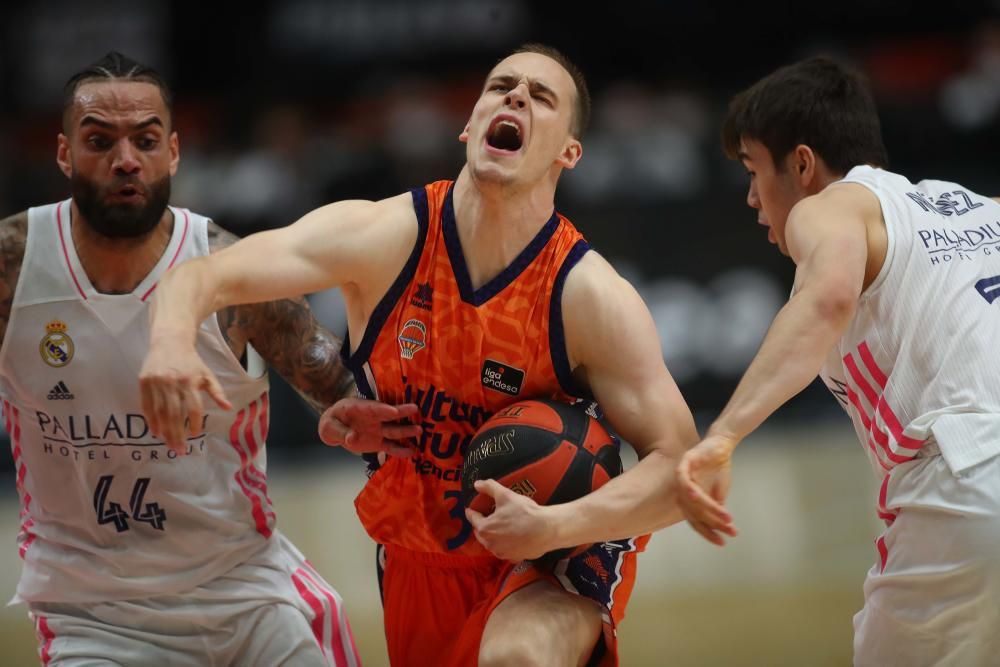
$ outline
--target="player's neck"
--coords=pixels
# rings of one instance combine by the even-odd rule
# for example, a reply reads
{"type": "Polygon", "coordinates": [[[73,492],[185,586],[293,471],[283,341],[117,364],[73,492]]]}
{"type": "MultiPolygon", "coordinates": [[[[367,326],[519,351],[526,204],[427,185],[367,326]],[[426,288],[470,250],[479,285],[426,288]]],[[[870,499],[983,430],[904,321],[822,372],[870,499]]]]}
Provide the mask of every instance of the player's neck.
{"type": "Polygon", "coordinates": [[[71,221],[72,238],[79,260],[91,283],[98,292],[109,294],[130,294],[153,269],[168,245],[172,234],[174,221],[172,212],[167,207],[156,227],[143,237],[120,239],[107,237],[96,232],[85,222],[74,201],[72,206],[71,221]]]}
{"type": "Polygon", "coordinates": [[[848,172],[839,173],[829,168],[822,159],[817,160],[814,178],[807,188],[807,195],[815,194],[823,190],[828,186],[845,178],[848,172]]]}
{"type": "Polygon", "coordinates": [[[466,167],[459,176],[454,187],[453,200],[455,219],[459,237],[474,288],[478,288],[507,268],[552,216],[554,191],[545,185],[525,190],[506,188],[500,184],[485,187],[474,182],[466,167]]]}

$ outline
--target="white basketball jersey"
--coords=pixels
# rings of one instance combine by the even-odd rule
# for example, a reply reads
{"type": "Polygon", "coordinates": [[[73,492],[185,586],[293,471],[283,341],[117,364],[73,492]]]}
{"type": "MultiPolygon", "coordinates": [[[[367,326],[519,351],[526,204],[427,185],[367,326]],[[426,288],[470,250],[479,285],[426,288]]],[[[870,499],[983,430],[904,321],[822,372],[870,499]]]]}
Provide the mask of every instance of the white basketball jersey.
{"type": "Polygon", "coordinates": [[[141,409],[138,375],[149,346],[148,302],[165,270],[187,258],[209,254],[206,218],[175,207],[172,239],[156,266],[130,295],[107,295],[96,292],[81,265],[71,238],[69,201],[28,210],[27,248],[0,357],[0,384],[7,430],[13,447],[22,517],[18,545],[24,563],[16,600],[59,602],[90,602],[186,591],[227,571],[262,548],[272,533],[275,518],[266,491],[264,442],[268,424],[267,376],[252,377],[243,370],[224,340],[214,315],[200,325],[197,351],[219,379],[233,405],[232,412],[221,411],[206,397],[208,415],[195,437],[188,437],[187,456],[177,457],[150,433],[141,409]]]}
{"type": "Polygon", "coordinates": [[[841,182],[858,183],[873,192],[880,201],[888,238],[887,255],[881,271],[859,300],[856,316],[823,367],[822,378],[847,411],[876,471],[883,475],[895,465],[912,459],[927,441],[935,442],[952,471],[957,473],[1000,453],[1000,300],[1000,204],[954,183],[927,180],[914,184],[900,175],[861,165],[851,170],[841,182]]]}

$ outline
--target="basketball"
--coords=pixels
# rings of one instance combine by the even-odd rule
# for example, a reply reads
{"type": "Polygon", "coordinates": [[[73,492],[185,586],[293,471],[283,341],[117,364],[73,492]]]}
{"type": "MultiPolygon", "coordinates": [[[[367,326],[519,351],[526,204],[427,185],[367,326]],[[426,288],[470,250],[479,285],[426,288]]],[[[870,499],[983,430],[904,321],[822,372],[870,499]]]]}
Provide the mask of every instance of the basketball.
{"type": "MultiPolygon", "coordinates": [[[[466,506],[486,515],[493,511],[493,498],[477,493],[473,485],[476,480],[491,479],[543,505],[565,503],[586,495],[622,472],[622,464],[616,439],[586,410],[586,403],[572,405],[549,400],[524,400],[508,406],[485,422],[470,443],[464,459],[462,475],[462,496],[466,506]]],[[[581,553],[590,544],[548,552],[542,559],[549,561],[581,553]]]]}

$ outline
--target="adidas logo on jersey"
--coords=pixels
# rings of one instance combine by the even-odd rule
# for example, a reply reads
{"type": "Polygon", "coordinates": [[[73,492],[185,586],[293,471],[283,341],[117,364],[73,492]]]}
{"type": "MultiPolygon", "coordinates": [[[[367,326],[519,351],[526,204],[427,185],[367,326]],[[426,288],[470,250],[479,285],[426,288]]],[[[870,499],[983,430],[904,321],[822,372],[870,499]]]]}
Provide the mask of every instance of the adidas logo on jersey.
{"type": "Polygon", "coordinates": [[[48,400],[69,400],[74,398],[74,395],[63,381],[60,381],[51,389],[47,396],[48,400]]]}

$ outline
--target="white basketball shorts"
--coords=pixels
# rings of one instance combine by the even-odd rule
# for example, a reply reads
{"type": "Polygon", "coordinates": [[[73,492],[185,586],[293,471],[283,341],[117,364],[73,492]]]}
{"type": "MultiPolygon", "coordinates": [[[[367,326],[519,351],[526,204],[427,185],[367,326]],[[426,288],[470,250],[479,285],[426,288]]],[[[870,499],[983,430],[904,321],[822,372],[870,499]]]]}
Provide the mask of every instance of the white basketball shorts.
{"type": "Polygon", "coordinates": [[[854,618],[854,654],[857,667],[981,666],[1000,665],[1000,457],[993,458],[954,475],[941,456],[933,453],[895,467],[884,481],[880,492],[879,513],[890,526],[877,541],[880,558],[869,572],[864,585],[865,606],[854,618]]]}
{"type": "Polygon", "coordinates": [[[28,604],[38,637],[42,665],[54,667],[160,666],[183,667],[236,666],[355,667],[361,664],[339,594],[317,574],[299,551],[279,533],[275,533],[269,546],[247,562],[189,592],[132,600],[82,604],[33,603],[28,604]]]}

